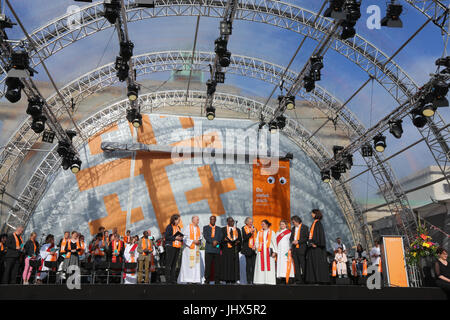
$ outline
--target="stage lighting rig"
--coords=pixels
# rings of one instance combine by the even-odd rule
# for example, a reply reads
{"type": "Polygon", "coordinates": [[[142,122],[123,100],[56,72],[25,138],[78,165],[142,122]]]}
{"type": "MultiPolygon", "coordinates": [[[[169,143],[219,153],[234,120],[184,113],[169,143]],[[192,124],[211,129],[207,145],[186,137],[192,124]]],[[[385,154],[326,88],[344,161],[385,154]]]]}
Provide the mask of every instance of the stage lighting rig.
{"type": "Polygon", "coordinates": [[[43,115],[42,114],[40,115],[32,118],[32,120],[31,129],[37,134],[38,134],[42,133],[45,129],[45,124],[47,120],[47,118],[43,115]]]}
{"type": "Polygon", "coordinates": [[[393,28],[402,28],[403,24],[400,18],[400,16],[403,10],[403,6],[397,3],[396,2],[395,0],[391,0],[391,3],[388,5],[386,15],[381,21],[381,26],[383,26],[393,28]]]}
{"type": "Polygon", "coordinates": [[[321,74],[320,70],[324,67],[323,62],[323,57],[317,56],[312,56],[310,60],[310,79],[311,77],[313,81],[320,81],[321,79],[321,74]]]}
{"type": "Polygon", "coordinates": [[[9,59],[9,63],[7,67],[8,72],[7,73],[8,77],[25,78],[34,76],[34,73],[38,73],[34,69],[30,67],[29,57],[28,52],[24,51],[16,52],[11,53],[11,55],[9,59]]]}
{"type": "Polygon", "coordinates": [[[412,120],[415,127],[422,128],[427,124],[427,120],[426,116],[423,115],[422,108],[420,107],[415,107],[411,112],[411,113],[413,120],[412,120]]]}
{"type": "Polygon", "coordinates": [[[314,80],[310,77],[309,76],[305,76],[303,86],[306,91],[306,92],[310,92],[315,89],[315,84],[314,80]]]}
{"type": "Polygon", "coordinates": [[[42,115],[44,102],[41,97],[37,96],[28,99],[28,106],[26,112],[28,114],[32,117],[32,122],[31,127],[34,132],[38,134],[42,133],[44,130],[47,119],[43,114],[42,115]]]}
{"type": "Polygon", "coordinates": [[[137,109],[133,108],[129,108],[131,109],[127,109],[127,113],[126,117],[129,122],[132,123],[133,127],[138,128],[142,125],[142,116],[137,109]]]}
{"type": "Polygon", "coordinates": [[[116,59],[115,66],[115,70],[116,68],[117,72],[116,74],[119,80],[119,81],[123,82],[124,81],[128,78],[129,74],[129,68],[128,61],[123,59],[122,57],[118,56],[116,59]]]}
{"type": "Polygon", "coordinates": [[[138,97],[139,87],[138,85],[134,83],[130,83],[127,88],[127,94],[128,98],[131,102],[136,101],[138,97]]]}
{"type": "Polygon", "coordinates": [[[220,66],[225,68],[229,66],[231,62],[231,53],[230,51],[226,51],[226,52],[219,56],[219,62],[220,66]]]}
{"type": "Polygon", "coordinates": [[[129,61],[132,57],[133,55],[134,43],[130,41],[124,41],[120,42],[120,56],[124,59],[122,60],[129,61]]]}
{"type": "Polygon", "coordinates": [[[341,39],[346,39],[354,37],[356,33],[354,27],[361,16],[360,7],[362,2],[355,0],[346,0],[344,4],[344,9],[346,16],[342,24],[343,29],[341,35],[341,39]]]}
{"type": "Polygon", "coordinates": [[[276,120],[277,126],[279,130],[281,130],[285,128],[286,124],[286,117],[282,115],[281,115],[276,118],[276,120]]]}
{"type": "Polygon", "coordinates": [[[207,86],[207,93],[208,95],[212,95],[214,94],[216,90],[217,82],[213,80],[207,80],[206,84],[207,86]]]}
{"type": "Polygon", "coordinates": [[[111,24],[115,24],[120,15],[121,5],[120,0],[104,0],[104,16],[111,24]]]}
{"type": "Polygon", "coordinates": [[[82,162],[79,158],[80,157],[74,156],[72,159],[70,167],[71,171],[75,174],[79,172],[81,168],[82,162]]]}
{"type": "Polygon", "coordinates": [[[329,183],[331,180],[330,170],[322,170],[321,173],[321,178],[324,183],[329,183]]]}
{"type": "Polygon", "coordinates": [[[24,87],[24,85],[20,79],[16,77],[7,77],[5,81],[6,88],[6,92],[5,95],[6,99],[12,103],[14,103],[18,102],[21,98],[21,94],[22,90],[24,87]]]}
{"type": "Polygon", "coordinates": [[[45,130],[42,136],[42,141],[48,143],[53,143],[54,139],[56,135],[57,134],[53,131],[49,130],[45,130]]]}
{"type": "Polygon", "coordinates": [[[224,54],[227,50],[227,40],[221,37],[220,37],[215,40],[215,53],[219,55],[219,56],[224,54]]]}
{"type": "Polygon", "coordinates": [[[210,106],[206,108],[206,116],[208,120],[214,120],[215,118],[215,108],[212,106],[210,106]]]}
{"type": "Polygon", "coordinates": [[[341,176],[341,174],[340,169],[338,165],[336,165],[331,167],[331,174],[334,179],[338,181],[339,181],[339,180],[341,176]]]}
{"type": "Polygon", "coordinates": [[[374,147],[377,152],[384,152],[384,151],[386,147],[386,137],[384,136],[381,133],[377,135],[373,138],[374,143],[374,147]]]}
{"type": "Polygon", "coordinates": [[[345,154],[343,157],[342,163],[346,168],[346,170],[350,170],[353,165],[353,155],[349,154],[345,154]]]}
{"type": "Polygon", "coordinates": [[[225,81],[225,73],[221,71],[216,71],[214,77],[216,83],[224,83],[225,81]]]}
{"type": "Polygon", "coordinates": [[[338,154],[345,148],[342,146],[340,146],[334,145],[332,149],[333,151],[334,159],[337,159],[338,154]]]}
{"type": "Polygon", "coordinates": [[[370,144],[366,143],[361,147],[361,153],[363,157],[372,157],[373,155],[373,150],[370,144]]]}
{"type": "Polygon", "coordinates": [[[220,23],[219,30],[220,30],[220,34],[222,37],[231,35],[232,33],[232,24],[230,21],[226,20],[222,20],[220,23]]]}
{"type": "Polygon", "coordinates": [[[346,18],[346,14],[343,10],[343,7],[345,0],[330,0],[330,7],[325,10],[324,15],[326,17],[330,17],[336,20],[341,20],[346,18]]]}
{"type": "Polygon", "coordinates": [[[269,130],[271,134],[276,134],[278,131],[278,126],[276,121],[275,120],[270,122],[269,121],[268,127],[269,125],[269,130]]]}
{"type": "Polygon", "coordinates": [[[17,24],[13,22],[12,23],[11,19],[4,14],[0,14],[0,29],[3,30],[7,28],[12,28],[12,27],[17,24]]]}
{"type": "Polygon", "coordinates": [[[404,122],[400,119],[398,120],[393,120],[389,121],[389,131],[395,138],[400,139],[403,133],[402,122],[404,122]]]}
{"type": "Polygon", "coordinates": [[[287,96],[279,95],[278,98],[279,105],[283,105],[283,107],[287,110],[291,110],[295,109],[295,97],[293,96],[287,96]]]}

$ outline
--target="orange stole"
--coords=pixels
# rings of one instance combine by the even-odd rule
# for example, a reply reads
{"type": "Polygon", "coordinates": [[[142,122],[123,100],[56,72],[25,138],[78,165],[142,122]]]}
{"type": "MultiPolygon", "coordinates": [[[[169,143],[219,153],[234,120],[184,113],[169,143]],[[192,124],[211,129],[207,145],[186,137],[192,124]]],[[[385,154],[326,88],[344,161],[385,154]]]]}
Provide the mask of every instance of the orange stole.
{"type": "Polygon", "coordinates": [[[316,219],[315,219],[311,227],[309,235],[309,240],[312,240],[313,239],[313,235],[316,223],[320,220],[316,219]]]}
{"type": "MultiPolygon", "coordinates": [[[[238,238],[237,228],[233,229],[233,237],[231,237],[230,233],[230,229],[227,225],[227,236],[230,240],[234,240],[238,238]]],[[[228,248],[232,248],[232,244],[231,243],[227,243],[227,246],[228,248]]]]}
{"type": "MultiPolygon", "coordinates": [[[[257,230],[255,229],[256,232],[250,237],[249,242],[249,248],[253,249],[254,246],[256,241],[256,235],[257,230]]],[[[252,229],[246,225],[244,226],[244,230],[246,233],[247,234],[251,233],[252,229]]]]}
{"type": "MultiPolygon", "coordinates": [[[[180,241],[176,240],[174,240],[172,246],[176,248],[181,248],[181,244],[182,244],[180,241]]],[[[178,226],[176,226],[172,225],[173,231],[173,235],[175,235],[179,230],[180,232],[180,227],[178,226]]]]}
{"type": "MultiPolygon", "coordinates": [[[[200,238],[200,230],[199,226],[196,226],[195,228],[197,231],[198,232],[194,232],[194,226],[191,224],[189,225],[190,229],[190,239],[193,240],[199,240],[200,238]]],[[[195,245],[193,242],[189,248],[191,249],[195,249],[195,245]]]]}

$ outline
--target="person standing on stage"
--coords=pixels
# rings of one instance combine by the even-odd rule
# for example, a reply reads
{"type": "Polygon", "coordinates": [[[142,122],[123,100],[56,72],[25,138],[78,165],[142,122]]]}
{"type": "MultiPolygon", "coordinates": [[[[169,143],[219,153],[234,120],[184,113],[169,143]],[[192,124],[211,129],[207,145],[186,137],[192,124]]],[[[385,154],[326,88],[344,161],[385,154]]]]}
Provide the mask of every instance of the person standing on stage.
{"type": "Polygon", "coordinates": [[[206,243],[205,250],[205,283],[209,284],[211,280],[211,271],[214,266],[214,278],[215,284],[220,284],[220,267],[221,263],[220,260],[220,242],[223,237],[221,227],[216,226],[216,222],[217,218],[215,216],[211,216],[209,225],[203,227],[203,235],[206,243]]]}
{"type": "Polygon", "coordinates": [[[68,239],[69,241],[70,236],[70,232],[65,230],[63,238],[59,241],[59,245],[58,246],[59,248],[58,263],[62,263],[64,260],[63,254],[61,253],[61,249],[66,246],[68,239]]]}
{"type": "Polygon", "coordinates": [[[24,228],[20,225],[12,234],[8,235],[7,239],[6,244],[7,251],[5,255],[5,267],[2,282],[4,284],[15,284],[19,268],[19,260],[20,256],[23,252],[23,248],[24,244],[21,234],[22,235],[24,228]]]}
{"type": "Polygon", "coordinates": [[[116,233],[111,235],[111,241],[109,244],[107,252],[107,260],[110,262],[114,263],[118,263],[122,262],[122,260],[124,249],[124,245],[122,240],[120,240],[120,236],[116,233]]]}
{"type": "Polygon", "coordinates": [[[363,265],[363,259],[365,258],[367,259],[368,257],[366,251],[363,249],[361,244],[358,244],[356,248],[354,257],[356,261],[357,275],[360,276],[362,275],[363,265]]]}
{"type": "Polygon", "coordinates": [[[280,230],[276,233],[277,253],[277,278],[280,283],[289,283],[290,278],[294,278],[294,267],[292,255],[291,244],[290,245],[291,230],[288,229],[287,221],[281,219],[280,224],[280,230]]]}
{"type": "Polygon", "coordinates": [[[267,220],[263,220],[261,224],[262,228],[258,233],[256,238],[256,242],[255,249],[257,252],[254,280],[254,284],[265,284],[276,285],[276,272],[275,261],[277,249],[276,238],[275,232],[270,229],[271,223],[267,220]]]}
{"type": "Polygon", "coordinates": [[[4,264],[6,252],[7,247],[6,249],[7,234],[1,234],[0,237],[0,282],[2,278],[4,273],[4,264]]]}
{"type": "Polygon", "coordinates": [[[221,259],[221,275],[220,279],[228,283],[236,283],[240,278],[239,258],[239,254],[241,247],[242,238],[240,230],[235,226],[235,220],[231,217],[227,217],[227,226],[222,228],[222,233],[223,237],[221,243],[222,254],[221,259]]]}
{"type": "Polygon", "coordinates": [[[79,241],[81,249],[79,253],[79,261],[82,262],[87,260],[87,256],[89,253],[90,252],[86,250],[86,246],[85,239],[84,235],[79,234],[79,241]]]}
{"type": "Polygon", "coordinates": [[[165,258],[166,262],[165,269],[165,273],[166,283],[170,283],[172,284],[176,283],[176,267],[179,256],[180,250],[182,244],[183,236],[179,235],[175,236],[178,232],[181,233],[179,225],[181,218],[179,214],[175,214],[171,216],[169,225],[167,226],[164,234],[165,242],[165,252],[166,250],[165,258]]]}
{"type": "Polygon", "coordinates": [[[305,283],[306,267],[306,257],[307,245],[309,230],[307,226],[303,224],[301,218],[296,215],[291,218],[292,227],[292,231],[290,236],[290,240],[292,245],[291,250],[294,263],[295,271],[295,278],[296,284],[301,284],[305,283]]]}
{"type": "MultiPolygon", "coordinates": [[[[45,240],[45,243],[40,249],[41,264],[39,268],[39,272],[37,274],[37,284],[41,284],[44,279],[48,276],[48,271],[50,271],[50,269],[45,265],[45,261],[53,262],[57,262],[58,251],[54,243],[54,237],[52,234],[48,234],[45,240]]],[[[52,271],[56,271],[56,267],[55,269],[52,271]]]]}
{"type": "Polygon", "coordinates": [[[342,276],[346,278],[347,276],[347,258],[346,254],[343,250],[342,247],[338,247],[334,259],[336,263],[336,269],[338,277],[341,278],[342,276]]]}
{"type": "Polygon", "coordinates": [[[242,236],[243,240],[241,253],[245,256],[246,264],[246,276],[248,284],[253,284],[255,263],[256,259],[256,253],[254,249],[256,241],[257,229],[253,225],[253,219],[248,216],[245,220],[245,224],[242,230],[242,236]]]}
{"type": "Polygon", "coordinates": [[[123,238],[123,240],[125,244],[125,245],[131,243],[131,232],[132,231],[128,230],[127,229],[126,234],[123,238]]]}
{"type": "Polygon", "coordinates": [[[30,263],[32,261],[36,260],[39,254],[39,244],[36,240],[36,236],[37,236],[36,232],[32,232],[30,235],[30,239],[26,242],[24,246],[25,258],[25,263],[24,270],[22,276],[24,286],[29,284],[29,279],[31,275],[33,269],[30,263]]]}
{"type": "Polygon", "coordinates": [[[193,216],[191,221],[192,223],[185,227],[182,232],[184,234],[183,243],[182,259],[181,261],[180,272],[178,278],[178,283],[200,283],[204,272],[204,263],[202,258],[200,254],[200,249],[202,238],[202,236],[199,225],[199,216],[193,216]]]}
{"type": "Polygon", "coordinates": [[[145,271],[145,277],[144,282],[148,284],[150,283],[150,268],[152,263],[153,257],[153,248],[151,240],[149,238],[148,231],[143,231],[143,237],[139,240],[139,244],[137,250],[139,254],[138,261],[138,283],[143,283],[143,274],[145,271]]]}
{"type": "Polygon", "coordinates": [[[69,266],[74,265],[78,266],[79,264],[79,255],[82,254],[82,250],[79,239],[78,234],[76,231],[72,231],[71,238],[67,241],[65,242],[65,246],[61,248],[60,253],[63,255],[64,259],[62,267],[63,272],[67,272],[67,270],[69,266]]]}
{"type": "MultiPolygon", "coordinates": [[[[137,262],[139,258],[139,254],[137,249],[138,247],[139,238],[137,237],[132,237],[128,235],[131,242],[126,244],[125,246],[124,257],[126,263],[137,263],[137,262]]],[[[129,269],[123,271],[127,271],[124,275],[124,284],[136,284],[137,282],[136,269],[132,269],[128,270],[129,269]]]]}
{"type": "Polygon", "coordinates": [[[321,211],[318,209],[312,209],[311,215],[314,220],[309,232],[308,241],[308,246],[306,258],[306,282],[309,283],[321,283],[319,284],[329,283],[330,280],[329,275],[329,269],[326,254],[326,242],[324,229],[321,223],[322,215],[321,211]]]}
{"type": "Polygon", "coordinates": [[[448,297],[450,297],[450,267],[448,259],[448,253],[443,247],[439,247],[436,251],[438,258],[435,264],[434,268],[436,280],[436,285],[441,288],[445,291],[448,297]]]}
{"type": "Polygon", "coordinates": [[[338,250],[338,248],[341,248],[344,253],[347,253],[346,247],[344,243],[342,241],[340,237],[339,236],[336,240],[336,242],[333,246],[334,255],[335,254],[336,254],[338,250]]]}
{"type": "Polygon", "coordinates": [[[374,241],[375,246],[371,249],[370,253],[371,265],[375,265],[377,266],[380,264],[381,260],[381,253],[380,242],[377,240],[374,241]]]}

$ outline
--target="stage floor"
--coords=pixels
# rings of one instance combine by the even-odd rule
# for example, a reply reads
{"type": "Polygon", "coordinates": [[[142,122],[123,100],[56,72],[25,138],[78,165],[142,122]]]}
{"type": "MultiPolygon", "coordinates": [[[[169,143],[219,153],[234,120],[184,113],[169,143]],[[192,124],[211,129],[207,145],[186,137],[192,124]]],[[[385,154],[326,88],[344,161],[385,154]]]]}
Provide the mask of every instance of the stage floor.
{"type": "Polygon", "coordinates": [[[311,285],[279,285],[275,286],[257,285],[169,285],[161,284],[139,285],[120,285],[116,284],[98,285],[82,284],[80,289],[69,290],[65,285],[0,285],[0,300],[15,300],[19,299],[30,300],[55,299],[59,300],[76,299],[88,300],[92,299],[149,300],[271,300],[447,300],[447,295],[439,288],[383,288],[379,290],[371,290],[361,286],[347,286],[331,285],[327,286],[311,285]]]}

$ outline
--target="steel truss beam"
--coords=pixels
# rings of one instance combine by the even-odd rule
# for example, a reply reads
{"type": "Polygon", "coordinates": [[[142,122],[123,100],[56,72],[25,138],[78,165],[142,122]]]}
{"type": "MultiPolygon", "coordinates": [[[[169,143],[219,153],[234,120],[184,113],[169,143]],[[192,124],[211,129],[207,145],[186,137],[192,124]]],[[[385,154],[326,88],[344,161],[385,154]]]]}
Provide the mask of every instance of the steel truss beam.
{"type": "MultiPolygon", "coordinates": [[[[384,53],[369,42],[357,34],[353,39],[345,40],[333,39],[330,47],[359,66],[382,85],[400,104],[412,96],[417,87],[413,80],[392,60],[384,53]]],[[[283,28],[305,35],[315,40],[320,41],[329,34],[332,26],[332,21],[323,17],[317,17],[315,13],[294,5],[272,0],[246,0],[240,2],[235,18],[241,20],[259,22],[283,28]]],[[[103,7],[101,3],[97,3],[90,6],[83,7],[81,13],[81,22],[78,28],[73,28],[68,25],[71,15],[67,14],[36,30],[32,35],[33,41],[40,47],[39,51],[42,57],[46,58],[74,42],[112,26],[102,17],[103,7]]],[[[127,22],[132,22],[155,17],[180,16],[195,16],[222,17],[227,4],[225,0],[212,1],[206,0],[158,0],[154,9],[142,8],[135,8],[133,3],[127,5],[127,22]]],[[[437,112],[433,123],[419,130],[443,174],[445,174],[449,157],[447,144],[442,137],[450,133],[450,128],[444,132],[440,131],[445,123],[441,116],[437,112]]],[[[439,8],[443,7],[435,1],[425,1],[411,1],[419,11],[429,14],[434,2],[439,8]],[[418,3],[429,4],[421,7],[418,3]]],[[[39,63],[38,59],[33,56],[32,61],[35,66],[39,63]]]]}

